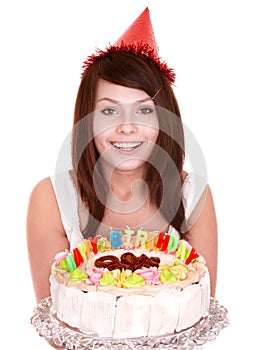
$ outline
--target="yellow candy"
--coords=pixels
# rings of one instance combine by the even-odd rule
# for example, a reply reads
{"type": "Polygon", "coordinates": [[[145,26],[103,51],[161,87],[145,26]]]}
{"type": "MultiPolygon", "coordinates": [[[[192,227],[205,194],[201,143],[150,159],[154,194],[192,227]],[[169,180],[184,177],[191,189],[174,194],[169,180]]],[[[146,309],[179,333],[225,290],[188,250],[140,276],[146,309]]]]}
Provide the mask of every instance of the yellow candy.
{"type": "Polygon", "coordinates": [[[164,264],[166,265],[159,265],[158,270],[163,270],[168,269],[172,266],[168,264],[164,264]]]}
{"type": "Polygon", "coordinates": [[[169,268],[169,271],[174,274],[177,278],[177,279],[181,280],[185,280],[186,279],[188,275],[188,270],[187,272],[183,265],[177,265],[179,266],[174,266],[169,268]]]}
{"type": "Polygon", "coordinates": [[[115,285],[120,288],[126,288],[126,278],[130,276],[132,273],[132,271],[128,269],[126,270],[123,269],[122,272],[118,269],[114,269],[116,270],[112,270],[111,273],[115,280],[115,285]]]}

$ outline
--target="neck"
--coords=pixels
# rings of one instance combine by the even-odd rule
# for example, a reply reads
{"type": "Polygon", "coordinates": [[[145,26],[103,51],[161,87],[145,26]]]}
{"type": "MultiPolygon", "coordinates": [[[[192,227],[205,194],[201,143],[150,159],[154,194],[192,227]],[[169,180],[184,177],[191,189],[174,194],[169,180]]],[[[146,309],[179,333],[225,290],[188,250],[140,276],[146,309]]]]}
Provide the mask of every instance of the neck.
{"type": "Polygon", "coordinates": [[[134,195],[138,197],[140,193],[144,192],[145,184],[143,180],[143,168],[131,171],[123,171],[115,170],[112,175],[111,180],[111,188],[112,192],[119,200],[124,201],[131,199],[134,195]]]}
{"type": "MultiPolygon", "coordinates": [[[[143,171],[144,167],[131,170],[123,170],[115,169],[112,173],[111,171],[106,173],[105,174],[109,183],[110,188],[108,193],[106,206],[109,210],[113,212],[124,213],[129,213],[134,212],[140,208],[145,204],[148,199],[148,188],[146,184],[143,180],[143,171]]],[[[104,171],[108,170],[104,168],[104,171]]]]}

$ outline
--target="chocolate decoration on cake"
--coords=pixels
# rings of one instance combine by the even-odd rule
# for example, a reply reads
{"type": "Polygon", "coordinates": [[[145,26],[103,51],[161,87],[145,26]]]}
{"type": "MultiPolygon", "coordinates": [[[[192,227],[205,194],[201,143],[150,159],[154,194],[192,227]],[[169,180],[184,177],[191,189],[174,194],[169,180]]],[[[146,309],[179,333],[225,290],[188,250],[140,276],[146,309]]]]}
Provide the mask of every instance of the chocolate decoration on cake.
{"type": "Polygon", "coordinates": [[[111,255],[107,255],[99,258],[95,260],[95,266],[99,268],[106,268],[110,271],[117,269],[121,270],[123,269],[127,269],[132,271],[133,272],[144,267],[148,268],[153,267],[159,267],[160,259],[161,258],[155,257],[148,257],[144,254],[142,254],[138,257],[134,255],[134,254],[130,252],[125,252],[127,253],[122,254],[120,258],[120,260],[115,256],[111,255]]]}

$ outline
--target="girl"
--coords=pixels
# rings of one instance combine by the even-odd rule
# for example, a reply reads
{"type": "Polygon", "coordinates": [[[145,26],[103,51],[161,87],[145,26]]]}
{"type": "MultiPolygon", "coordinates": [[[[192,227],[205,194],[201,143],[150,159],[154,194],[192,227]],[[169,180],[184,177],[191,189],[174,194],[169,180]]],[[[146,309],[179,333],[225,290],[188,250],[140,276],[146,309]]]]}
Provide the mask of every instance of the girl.
{"type": "Polygon", "coordinates": [[[179,107],[171,85],[171,72],[162,65],[148,45],[126,45],[122,44],[90,58],[86,63],[76,100],[72,141],[72,170],[62,173],[56,174],[39,182],[32,191],[28,205],[27,228],[28,248],[34,288],[37,302],[50,295],[49,284],[50,268],[56,253],[75,246],[85,238],[100,235],[109,238],[110,229],[123,230],[127,226],[135,230],[142,228],[151,231],[155,230],[177,234],[188,241],[206,260],[211,279],[211,296],[215,295],[217,268],[217,226],[213,200],[210,188],[200,177],[192,173],[188,174],[183,170],[185,152],[183,129],[179,107]]]}

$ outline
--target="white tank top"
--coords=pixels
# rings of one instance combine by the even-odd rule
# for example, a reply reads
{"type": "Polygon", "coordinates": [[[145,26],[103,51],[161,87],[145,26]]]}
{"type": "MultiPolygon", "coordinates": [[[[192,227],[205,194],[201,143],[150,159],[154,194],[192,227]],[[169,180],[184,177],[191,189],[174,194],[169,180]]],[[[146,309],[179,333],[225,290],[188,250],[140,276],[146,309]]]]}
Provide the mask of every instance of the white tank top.
{"type": "MultiPolygon", "coordinates": [[[[70,248],[73,249],[84,239],[84,237],[81,231],[81,226],[78,207],[79,204],[77,188],[68,170],[67,172],[59,173],[50,177],[57,200],[63,226],[67,237],[70,244],[70,248]]],[[[207,184],[203,178],[193,173],[189,173],[186,177],[183,184],[182,191],[184,201],[186,221],[189,218],[196,205],[203,193],[207,184]]],[[[174,227],[170,226],[169,231],[170,234],[175,234],[178,232],[174,227]]]]}

